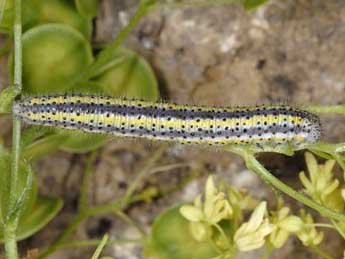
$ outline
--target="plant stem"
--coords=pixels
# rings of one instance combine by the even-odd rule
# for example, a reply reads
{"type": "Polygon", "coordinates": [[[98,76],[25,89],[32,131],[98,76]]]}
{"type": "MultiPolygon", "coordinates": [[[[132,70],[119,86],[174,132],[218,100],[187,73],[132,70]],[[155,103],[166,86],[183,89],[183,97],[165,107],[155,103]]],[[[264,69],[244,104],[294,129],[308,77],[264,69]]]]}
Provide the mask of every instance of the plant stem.
{"type": "Polygon", "coordinates": [[[122,207],[126,205],[136,189],[137,189],[138,185],[145,176],[146,175],[148,175],[152,167],[157,160],[161,157],[164,152],[166,148],[166,145],[163,145],[163,146],[159,148],[145,164],[143,168],[138,174],[131,185],[129,186],[123,199],[123,203],[122,207]]]}
{"type": "Polygon", "coordinates": [[[65,242],[65,241],[74,231],[79,225],[86,217],[84,214],[80,214],[75,218],[71,224],[63,233],[55,243],[38,256],[39,259],[42,258],[44,258],[49,255],[53,253],[57,250],[59,249],[61,243],[65,242]]]}
{"type": "Polygon", "coordinates": [[[311,224],[305,224],[305,226],[315,227],[319,227],[326,228],[336,229],[336,227],[330,224],[322,223],[315,223],[311,224]]]}
{"type": "Polygon", "coordinates": [[[5,226],[4,233],[4,240],[6,256],[7,259],[13,259],[18,258],[17,246],[16,241],[16,226],[5,226]]]}
{"type": "Polygon", "coordinates": [[[173,172],[172,170],[182,168],[190,167],[191,165],[191,163],[183,162],[185,163],[177,163],[168,165],[160,166],[154,168],[148,173],[151,175],[159,173],[168,171],[173,172]]]}
{"type": "MultiPolygon", "coordinates": [[[[14,210],[17,202],[17,188],[19,169],[20,145],[21,123],[19,119],[14,117],[13,120],[13,128],[12,151],[11,171],[10,178],[9,201],[9,215],[11,215],[13,210],[14,210]]],[[[14,17],[14,24],[13,26],[14,36],[14,87],[19,94],[22,88],[22,37],[21,14],[21,0],[14,0],[14,8],[15,12],[14,17]]],[[[14,259],[18,258],[18,253],[17,249],[16,236],[18,218],[9,218],[5,220],[4,231],[4,236],[6,259],[14,259]]],[[[18,216],[17,212],[15,215],[18,216]]]]}
{"type": "Polygon", "coordinates": [[[107,204],[96,206],[89,208],[86,207],[80,211],[69,227],[65,230],[58,240],[51,246],[44,251],[38,258],[44,258],[58,250],[61,246],[72,234],[76,229],[82,221],[91,216],[114,211],[120,211],[124,207],[137,200],[133,194],[142,178],[149,172],[154,164],[162,155],[167,146],[164,145],[160,148],[159,148],[145,164],[144,168],[142,170],[136,177],[132,184],[128,189],[125,196],[121,199],[107,204]]]}
{"type": "Polygon", "coordinates": [[[131,226],[135,228],[142,237],[145,237],[146,235],[145,230],[136,222],[127,215],[127,214],[120,210],[116,211],[115,210],[115,214],[131,226]]]}
{"type": "Polygon", "coordinates": [[[0,24],[1,24],[3,17],[3,16],[5,9],[6,4],[6,0],[2,0],[4,1],[0,2],[0,24]]]}
{"type": "Polygon", "coordinates": [[[255,172],[265,181],[282,192],[283,192],[296,200],[317,211],[322,215],[336,220],[345,221],[345,215],[343,215],[327,208],[319,204],[288,186],[279,180],[275,177],[265,168],[259,163],[253,155],[241,148],[232,148],[231,150],[244,158],[247,168],[255,172]]]}
{"type": "MultiPolygon", "coordinates": [[[[102,240],[68,240],[70,241],[62,242],[58,247],[59,249],[63,248],[80,247],[98,246],[101,241],[102,240]]],[[[109,240],[108,239],[107,244],[119,244],[138,243],[143,243],[144,241],[144,239],[118,239],[116,240],[109,240]]]]}
{"type": "MultiPolygon", "coordinates": [[[[22,34],[21,19],[21,0],[16,0],[14,4],[15,4],[15,10],[14,33],[14,86],[20,94],[22,83],[22,49],[21,38],[22,34]]],[[[10,194],[10,208],[13,208],[17,198],[17,194],[18,170],[20,151],[20,133],[21,121],[17,118],[13,118],[13,129],[12,152],[11,177],[10,194]]]]}
{"type": "Polygon", "coordinates": [[[97,248],[93,255],[91,259],[98,259],[101,253],[109,238],[110,237],[106,234],[105,234],[101,241],[97,247],[97,248]]]}
{"type": "Polygon", "coordinates": [[[214,226],[218,231],[224,240],[228,242],[226,243],[229,243],[229,239],[228,238],[221,227],[216,223],[211,225],[214,226]]]}
{"type": "Polygon", "coordinates": [[[345,105],[309,105],[311,106],[307,106],[303,108],[307,110],[308,111],[318,113],[332,113],[345,114],[345,105]]]}
{"type": "Polygon", "coordinates": [[[218,6],[222,5],[238,3],[242,3],[242,0],[211,0],[209,1],[199,1],[179,2],[175,2],[159,3],[151,7],[151,9],[156,8],[154,9],[161,8],[174,8],[193,7],[201,7],[214,6],[218,6]]]}
{"type": "Polygon", "coordinates": [[[87,163],[82,182],[81,192],[80,196],[79,205],[79,211],[83,212],[84,211],[86,210],[87,206],[87,199],[88,183],[89,177],[92,171],[92,165],[95,160],[97,152],[93,151],[89,156],[87,160],[87,163]]]}
{"type": "Polygon", "coordinates": [[[130,33],[137,25],[143,16],[145,16],[150,9],[156,2],[153,0],[140,0],[139,6],[136,12],[132,17],[128,23],[120,32],[111,44],[109,44],[106,48],[102,50],[96,58],[95,62],[90,65],[87,69],[75,78],[71,84],[72,85],[82,82],[86,81],[94,76],[99,74],[99,72],[103,70],[104,66],[108,66],[108,62],[114,62],[111,58],[115,50],[120,47],[122,43],[123,43],[130,33]]]}
{"type": "MultiPolygon", "coordinates": [[[[49,247],[37,257],[40,259],[44,258],[61,248],[66,246],[74,241],[66,241],[73,233],[76,230],[80,223],[89,217],[101,214],[115,211],[115,212],[120,210],[122,203],[123,205],[123,200],[120,200],[106,204],[93,207],[85,209],[85,211],[79,213],[74,219],[70,225],[63,233],[54,244],[49,247]]],[[[129,200],[127,202],[127,206],[133,202],[141,200],[137,199],[135,195],[129,200]]]]}

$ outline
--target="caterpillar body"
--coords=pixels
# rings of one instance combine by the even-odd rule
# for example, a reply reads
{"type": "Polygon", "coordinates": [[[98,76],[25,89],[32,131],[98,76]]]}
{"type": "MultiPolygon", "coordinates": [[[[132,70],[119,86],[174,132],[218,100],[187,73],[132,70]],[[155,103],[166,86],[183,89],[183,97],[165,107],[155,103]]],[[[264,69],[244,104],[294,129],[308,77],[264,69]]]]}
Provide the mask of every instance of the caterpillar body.
{"type": "Polygon", "coordinates": [[[118,136],[141,137],[156,140],[165,140],[191,144],[221,145],[270,145],[290,144],[296,146],[303,144],[316,142],[320,138],[321,130],[319,118],[315,115],[306,111],[286,106],[265,106],[234,108],[191,106],[146,101],[118,99],[112,97],[74,94],[66,95],[31,97],[15,102],[13,108],[13,113],[27,123],[71,129],[77,129],[87,132],[106,133],[118,136]]]}

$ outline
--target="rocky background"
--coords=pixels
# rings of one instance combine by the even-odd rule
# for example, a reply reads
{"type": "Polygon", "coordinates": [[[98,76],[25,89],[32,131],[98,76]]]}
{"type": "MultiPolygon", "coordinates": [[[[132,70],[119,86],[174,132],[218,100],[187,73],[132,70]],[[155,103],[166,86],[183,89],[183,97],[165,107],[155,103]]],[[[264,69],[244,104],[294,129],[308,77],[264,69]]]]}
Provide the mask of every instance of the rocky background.
{"type": "MultiPolygon", "coordinates": [[[[241,6],[232,5],[217,7],[187,8],[158,10],[147,15],[126,41],[126,46],[144,56],[153,67],[160,83],[162,99],[179,103],[227,106],[284,103],[303,105],[310,104],[330,104],[345,103],[345,0],[275,0],[254,11],[246,13],[241,6]]],[[[162,195],[149,204],[142,203],[131,206],[126,212],[147,230],[160,212],[178,202],[191,200],[202,190],[207,175],[211,173],[238,187],[246,187],[255,197],[267,200],[274,207],[274,193],[260,178],[246,169],[242,161],[234,155],[215,149],[185,147],[176,144],[168,146],[163,157],[156,163],[155,167],[175,163],[186,165],[165,173],[158,174],[142,183],[142,187],[159,186],[161,190],[169,190],[182,184],[185,178],[193,174],[199,175],[179,191],[162,195]]],[[[44,159],[37,164],[41,193],[63,197],[65,205],[61,213],[45,228],[33,237],[21,243],[22,249],[44,247],[52,243],[69,223],[76,211],[80,186],[87,156],[71,154],[61,151],[44,159]]],[[[128,185],[143,165],[161,145],[142,140],[114,140],[98,151],[89,191],[90,204],[100,204],[122,196],[128,185]]],[[[94,43],[109,43],[126,23],[135,11],[137,0],[103,0],[95,25],[94,43]]],[[[137,232],[116,216],[109,214],[92,218],[81,224],[73,237],[77,239],[100,238],[107,230],[113,238],[133,238],[137,232]]],[[[278,178],[298,189],[297,173],[305,168],[303,153],[298,153],[290,159],[281,155],[264,154],[259,158],[278,178]]],[[[324,140],[333,142],[345,139],[345,121],[343,117],[327,115],[323,117],[324,140]]],[[[291,238],[283,248],[272,254],[271,258],[319,258],[301,245],[297,239],[291,238]]],[[[133,245],[107,246],[107,253],[119,259],[142,259],[140,247],[133,245]]],[[[323,241],[324,248],[337,258],[341,258],[345,246],[336,233],[330,230],[323,241]]],[[[93,248],[61,250],[48,258],[90,258],[93,248]]],[[[0,134],[10,136],[10,119],[1,117],[0,134]]],[[[7,85],[6,61],[2,58],[0,72],[0,87],[7,85]]],[[[294,209],[298,210],[302,206],[286,197],[286,202],[294,209]]],[[[258,258],[262,251],[244,255],[246,259],[258,258]]]]}

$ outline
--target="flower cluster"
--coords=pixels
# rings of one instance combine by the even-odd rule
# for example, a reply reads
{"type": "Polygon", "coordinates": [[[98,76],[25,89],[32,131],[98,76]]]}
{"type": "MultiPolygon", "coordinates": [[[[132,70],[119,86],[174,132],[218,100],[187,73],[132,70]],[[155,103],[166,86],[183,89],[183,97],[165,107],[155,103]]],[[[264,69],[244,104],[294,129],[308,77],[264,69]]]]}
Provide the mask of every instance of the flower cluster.
{"type": "MultiPolygon", "coordinates": [[[[291,214],[289,208],[285,207],[281,207],[275,211],[268,211],[266,201],[259,202],[254,200],[244,192],[230,186],[221,189],[216,187],[212,175],[207,179],[204,196],[200,195],[196,197],[192,205],[184,205],[180,207],[180,212],[189,222],[190,232],[195,240],[211,242],[214,247],[224,255],[238,251],[250,251],[265,246],[273,248],[279,248],[284,245],[290,234],[294,234],[306,246],[314,246],[319,244],[323,238],[323,233],[316,230],[313,218],[302,210],[300,216],[291,214]],[[229,221],[235,230],[230,231],[222,226],[225,221],[229,221]],[[252,211],[247,221],[244,220],[245,211],[252,211]]],[[[325,169],[328,173],[330,165],[326,165],[325,169]]],[[[329,183],[330,177],[325,177],[329,183]]]]}
{"type": "Polygon", "coordinates": [[[299,177],[304,187],[304,191],[314,200],[323,205],[329,208],[338,212],[342,212],[344,208],[345,190],[341,190],[339,187],[339,181],[335,179],[332,171],[335,164],[335,160],[328,160],[323,164],[318,164],[316,159],[311,153],[307,152],[305,155],[305,158],[309,174],[309,178],[308,179],[304,171],[300,172],[299,177]]]}
{"type": "Polygon", "coordinates": [[[226,198],[225,193],[219,192],[216,188],[212,177],[209,177],[206,184],[205,191],[205,198],[203,203],[200,194],[194,201],[194,205],[186,205],[181,207],[180,211],[183,216],[190,221],[191,221],[190,228],[194,238],[199,241],[206,240],[208,236],[212,235],[212,226],[214,226],[222,220],[227,219],[231,219],[233,212],[232,208],[226,198]]]}

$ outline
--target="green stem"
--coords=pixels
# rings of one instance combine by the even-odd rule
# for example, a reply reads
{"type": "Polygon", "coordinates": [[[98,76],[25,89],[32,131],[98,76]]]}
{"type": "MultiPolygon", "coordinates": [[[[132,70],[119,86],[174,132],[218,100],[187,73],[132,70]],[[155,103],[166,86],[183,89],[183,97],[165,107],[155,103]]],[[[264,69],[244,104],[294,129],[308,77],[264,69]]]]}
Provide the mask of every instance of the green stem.
{"type": "Polygon", "coordinates": [[[114,62],[108,57],[111,57],[116,49],[123,43],[130,33],[137,25],[143,16],[145,16],[150,9],[156,2],[153,0],[140,0],[139,6],[136,12],[127,25],[120,32],[111,44],[110,44],[103,50],[99,54],[96,58],[95,62],[90,65],[86,70],[78,75],[74,80],[70,82],[71,85],[75,85],[81,82],[86,81],[98,74],[103,70],[104,66],[108,66],[108,62],[114,62]]]}
{"type": "Polygon", "coordinates": [[[327,253],[318,247],[316,246],[310,246],[310,247],[314,252],[327,259],[335,259],[335,258],[331,256],[327,253]]]}
{"type": "Polygon", "coordinates": [[[218,6],[222,5],[238,3],[242,3],[242,0],[210,0],[208,1],[197,1],[181,2],[161,3],[159,3],[151,7],[151,9],[164,8],[175,8],[194,7],[201,7],[214,6],[218,6]]]}
{"type": "Polygon", "coordinates": [[[345,221],[345,215],[343,215],[327,208],[319,204],[288,186],[279,180],[275,177],[257,161],[255,157],[251,154],[244,150],[240,148],[233,148],[232,151],[242,156],[246,163],[247,167],[255,172],[265,181],[274,187],[281,191],[285,193],[296,200],[317,211],[322,215],[336,220],[345,221]]]}
{"type": "Polygon", "coordinates": [[[216,223],[211,225],[214,226],[218,231],[224,240],[228,242],[226,243],[229,243],[229,239],[228,238],[221,227],[217,224],[216,223]]]}
{"type": "MultiPolygon", "coordinates": [[[[21,123],[19,119],[14,117],[13,120],[13,129],[12,150],[11,173],[10,177],[9,202],[9,215],[11,215],[13,210],[14,210],[17,202],[17,188],[19,169],[20,145],[21,123]]],[[[14,86],[17,92],[20,93],[22,88],[22,36],[21,13],[21,0],[15,0],[14,3],[15,16],[14,17],[14,63],[14,86]]],[[[16,233],[18,218],[12,219],[6,219],[4,229],[4,235],[6,258],[9,259],[14,259],[18,258],[18,254],[16,240],[16,233]]],[[[19,214],[14,214],[17,216],[19,214]]]]}
{"type": "Polygon", "coordinates": [[[89,208],[84,212],[87,216],[91,216],[105,213],[112,212],[119,210],[121,206],[121,200],[120,200],[106,204],[96,206],[89,208]]]}
{"type": "Polygon", "coordinates": [[[91,153],[88,158],[86,167],[83,178],[82,182],[81,193],[79,203],[79,210],[82,212],[86,210],[87,208],[87,199],[88,183],[89,177],[92,171],[92,165],[95,160],[96,156],[97,153],[95,151],[91,153]]]}
{"type": "MultiPolygon", "coordinates": [[[[20,94],[22,85],[22,46],[21,39],[22,35],[21,18],[21,0],[16,0],[14,4],[15,4],[15,10],[14,33],[14,86],[20,94]]],[[[10,182],[10,208],[13,208],[16,202],[17,196],[16,189],[17,191],[18,174],[18,170],[20,151],[20,133],[21,123],[18,118],[13,118],[13,129],[12,152],[11,177],[10,182]]]]}
{"type": "Polygon", "coordinates": [[[149,172],[154,164],[161,156],[166,148],[166,146],[162,146],[164,147],[159,148],[146,163],[142,171],[138,174],[136,178],[128,189],[125,196],[121,199],[117,201],[110,203],[89,208],[84,205],[84,209],[80,210],[79,215],[73,220],[72,224],[68,227],[57,241],[40,255],[39,258],[44,258],[58,250],[61,246],[67,239],[76,229],[82,221],[86,219],[87,217],[109,212],[114,211],[114,212],[118,211],[125,206],[137,200],[133,194],[142,178],[149,172]]]}
{"type": "Polygon", "coordinates": [[[168,171],[173,172],[172,170],[181,168],[185,168],[191,166],[191,163],[187,163],[186,162],[182,163],[177,163],[163,166],[159,166],[152,169],[149,173],[151,175],[159,173],[168,171]]]}
{"type": "Polygon", "coordinates": [[[135,228],[142,237],[145,237],[146,235],[146,233],[144,229],[136,222],[127,215],[127,214],[120,210],[116,211],[115,210],[115,214],[131,226],[135,228]]]}
{"type": "Polygon", "coordinates": [[[4,240],[6,256],[7,259],[14,259],[18,258],[17,246],[16,241],[16,226],[11,227],[10,225],[6,225],[4,228],[4,240]]]}
{"type": "Polygon", "coordinates": [[[3,16],[5,9],[6,4],[6,0],[2,0],[4,1],[0,2],[0,24],[1,24],[3,17],[3,16]]]}
{"type": "Polygon", "coordinates": [[[161,157],[164,152],[166,148],[166,147],[164,144],[163,146],[159,148],[145,164],[143,168],[138,174],[131,185],[129,186],[123,199],[123,203],[122,207],[126,205],[128,205],[127,204],[134,192],[137,188],[139,184],[146,175],[148,175],[152,167],[157,160],[161,157]]]}
{"type": "MultiPolygon", "coordinates": [[[[81,213],[79,213],[72,222],[70,226],[66,229],[56,242],[39,255],[39,259],[45,258],[59,249],[66,246],[72,242],[70,241],[66,241],[73,233],[77,228],[81,222],[88,218],[88,217],[97,215],[110,212],[119,211],[121,208],[122,203],[123,205],[123,200],[119,200],[114,202],[107,204],[97,206],[85,209],[86,210],[81,213]]],[[[128,200],[126,204],[128,205],[133,202],[140,200],[133,196],[133,199],[128,200]]]]}
{"type": "Polygon", "coordinates": [[[87,216],[83,214],[80,214],[75,218],[71,224],[64,232],[55,243],[38,256],[38,259],[43,258],[44,258],[58,250],[60,246],[60,244],[64,243],[68,237],[72,234],[79,225],[87,216]]]}
{"type": "Polygon", "coordinates": [[[305,226],[316,227],[320,227],[327,228],[336,229],[335,226],[331,225],[332,224],[320,223],[315,223],[313,224],[305,224],[305,226]]]}
{"type": "Polygon", "coordinates": [[[218,254],[222,254],[222,252],[218,247],[214,240],[210,237],[208,235],[207,240],[207,241],[213,248],[218,254]]]}
{"type": "Polygon", "coordinates": [[[304,107],[305,110],[316,113],[330,113],[345,114],[345,105],[326,105],[328,106],[320,105],[312,105],[304,107]]]}
{"type": "MultiPolygon", "coordinates": [[[[59,249],[63,248],[82,247],[98,246],[101,241],[102,240],[70,240],[60,244],[58,247],[59,249]]],[[[107,245],[112,244],[122,244],[139,243],[139,244],[144,242],[144,239],[119,239],[115,240],[109,240],[107,241],[107,245]]]]}
{"type": "Polygon", "coordinates": [[[330,154],[330,157],[326,159],[335,159],[343,170],[345,171],[345,164],[344,157],[340,154],[345,151],[345,143],[339,143],[335,144],[323,143],[319,142],[309,146],[308,149],[313,152],[322,157],[328,157],[330,154]]]}
{"type": "Polygon", "coordinates": [[[91,259],[98,259],[101,253],[109,238],[109,237],[106,233],[103,238],[97,247],[96,251],[94,253],[91,259]]]}

